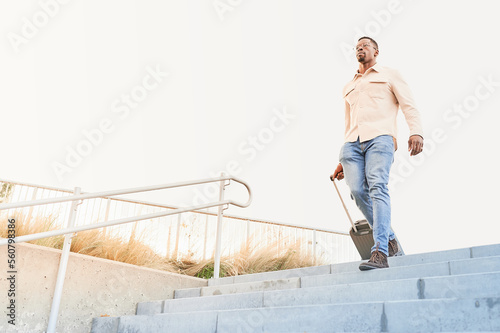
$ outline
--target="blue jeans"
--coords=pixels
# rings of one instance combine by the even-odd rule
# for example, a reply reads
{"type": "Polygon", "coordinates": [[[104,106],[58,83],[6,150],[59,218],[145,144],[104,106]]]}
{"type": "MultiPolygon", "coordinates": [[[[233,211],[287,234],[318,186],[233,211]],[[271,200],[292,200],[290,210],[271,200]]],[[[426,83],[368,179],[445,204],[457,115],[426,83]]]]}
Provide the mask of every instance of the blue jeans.
{"type": "Polygon", "coordinates": [[[391,209],[390,198],[388,188],[390,169],[394,160],[394,146],[393,137],[389,135],[381,135],[371,140],[360,143],[359,139],[355,142],[346,142],[343,146],[340,153],[340,162],[343,167],[345,180],[357,205],[373,229],[374,245],[371,252],[374,252],[378,244],[378,250],[388,255],[388,242],[396,237],[391,229],[391,209]]]}

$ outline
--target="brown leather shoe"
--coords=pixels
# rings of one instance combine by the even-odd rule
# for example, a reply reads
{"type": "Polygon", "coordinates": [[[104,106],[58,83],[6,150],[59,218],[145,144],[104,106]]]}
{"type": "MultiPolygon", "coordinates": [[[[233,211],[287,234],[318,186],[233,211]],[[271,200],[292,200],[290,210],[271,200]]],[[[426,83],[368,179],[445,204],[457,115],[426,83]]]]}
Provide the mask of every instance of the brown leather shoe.
{"type": "Polygon", "coordinates": [[[388,246],[389,257],[392,257],[398,254],[400,251],[397,240],[395,239],[389,241],[388,246]]]}
{"type": "Polygon", "coordinates": [[[363,271],[366,270],[376,269],[383,268],[387,268],[389,267],[386,255],[378,250],[378,246],[377,250],[373,251],[370,258],[368,262],[361,263],[359,267],[359,269],[363,271]]]}

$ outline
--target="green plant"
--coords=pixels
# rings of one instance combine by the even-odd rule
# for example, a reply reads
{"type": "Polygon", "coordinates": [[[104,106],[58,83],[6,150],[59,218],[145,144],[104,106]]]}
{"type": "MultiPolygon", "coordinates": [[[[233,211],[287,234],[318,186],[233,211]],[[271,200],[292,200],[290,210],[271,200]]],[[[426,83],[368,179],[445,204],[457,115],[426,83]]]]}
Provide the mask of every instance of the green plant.
{"type": "MultiPolygon", "coordinates": [[[[214,262],[209,262],[197,273],[196,273],[195,277],[207,279],[214,277],[214,262]]],[[[219,275],[219,277],[223,277],[227,276],[228,272],[227,271],[227,266],[221,264],[219,275]]]]}

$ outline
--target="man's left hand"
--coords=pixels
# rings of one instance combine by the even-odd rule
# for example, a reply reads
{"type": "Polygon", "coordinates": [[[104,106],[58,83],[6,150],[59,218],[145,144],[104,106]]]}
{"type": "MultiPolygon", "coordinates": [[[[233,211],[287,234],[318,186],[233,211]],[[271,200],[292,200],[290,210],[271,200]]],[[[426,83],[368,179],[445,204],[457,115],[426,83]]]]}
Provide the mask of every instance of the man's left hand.
{"type": "Polygon", "coordinates": [[[413,135],[409,137],[408,146],[408,151],[410,152],[410,156],[414,156],[417,155],[423,151],[423,138],[419,135],[413,135]]]}

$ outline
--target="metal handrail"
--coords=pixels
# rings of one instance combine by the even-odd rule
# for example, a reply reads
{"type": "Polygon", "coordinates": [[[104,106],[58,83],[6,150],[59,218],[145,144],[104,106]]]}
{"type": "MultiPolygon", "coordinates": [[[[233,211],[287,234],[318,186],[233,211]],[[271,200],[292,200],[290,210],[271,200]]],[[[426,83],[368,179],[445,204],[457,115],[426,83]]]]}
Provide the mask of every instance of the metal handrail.
{"type": "MultiPolygon", "coordinates": [[[[44,238],[69,234],[89,230],[112,226],[127,223],[151,219],[188,212],[195,210],[221,206],[229,204],[235,204],[230,199],[202,205],[176,209],[163,212],[154,213],[119,219],[104,222],[78,226],[56,230],[47,231],[34,234],[19,236],[14,239],[15,243],[20,243],[44,238]]],[[[8,239],[0,239],[0,246],[7,245],[8,243],[8,239]]]]}
{"type": "Polygon", "coordinates": [[[34,206],[39,205],[57,203],[78,200],[92,199],[94,198],[107,197],[143,192],[173,188],[207,183],[228,180],[233,180],[245,186],[249,193],[249,200],[243,204],[235,202],[231,200],[229,203],[243,208],[248,207],[252,201],[251,190],[248,184],[247,184],[241,179],[231,176],[223,176],[215,178],[208,178],[196,181],[188,181],[169,184],[158,185],[132,188],[120,190],[107,191],[68,196],[64,197],[43,199],[22,202],[20,203],[14,203],[0,204],[0,210],[34,206]]]}
{"type": "MultiPolygon", "coordinates": [[[[201,205],[179,208],[165,212],[160,212],[97,223],[56,230],[21,236],[14,238],[14,242],[18,243],[50,237],[63,235],[88,230],[101,228],[121,224],[156,218],[188,212],[203,209],[219,206],[229,205],[229,204],[244,208],[249,206],[252,200],[252,195],[250,187],[241,179],[231,176],[223,176],[216,178],[211,178],[194,181],[179,182],[177,183],[125,189],[121,190],[108,191],[75,195],[57,198],[53,198],[34,200],[17,203],[0,204],[0,210],[10,209],[40,205],[105,197],[135,193],[157,190],[209,183],[229,180],[233,180],[245,186],[249,194],[249,200],[245,203],[239,203],[232,200],[224,200],[201,205]]],[[[0,239],[0,246],[8,245],[8,239],[0,239]]]]}
{"type": "Polygon", "coordinates": [[[220,263],[221,233],[221,223],[223,215],[223,206],[234,205],[243,208],[248,207],[252,200],[252,194],[249,185],[239,178],[222,174],[220,177],[205,179],[194,181],[188,181],[169,184],[151,186],[84,194],[80,194],[80,188],[75,188],[75,194],[64,197],[34,200],[17,203],[0,204],[0,210],[10,209],[72,201],[72,205],[68,222],[68,227],[62,229],[21,236],[10,239],[0,239],[0,246],[9,244],[9,242],[18,243],[49,237],[61,235],[65,235],[65,237],[52,304],[51,311],[49,319],[47,332],[51,333],[55,332],[57,322],[57,318],[62,292],[72,238],[71,234],[81,231],[94,229],[171,215],[219,206],[217,230],[215,259],[214,268],[214,277],[219,278],[220,263]],[[209,183],[212,182],[220,182],[220,190],[219,201],[201,205],[179,208],[173,210],[137,216],[80,226],[75,227],[73,224],[79,202],[89,199],[136,193],[209,183]],[[224,190],[225,186],[229,185],[231,180],[233,180],[245,186],[248,192],[249,197],[246,203],[241,203],[231,200],[224,200],[224,190]],[[229,181],[228,185],[225,181],[229,181]]]}
{"type": "MultiPolygon", "coordinates": [[[[350,234],[347,232],[321,227],[316,227],[282,222],[274,220],[270,220],[259,218],[257,219],[244,216],[229,214],[225,214],[224,217],[243,221],[248,221],[271,225],[287,227],[306,230],[330,233],[347,236],[350,234]]],[[[0,178],[0,183],[6,183],[23,186],[45,189],[53,191],[64,192],[69,194],[74,193],[70,190],[56,187],[42,186],[34,184],[14,181],[0,178]]],[[[124,198],[115,198],[113,200],[130,203],[146,205],[160,208],[171,209],[178,209],[182,207],[174,205],[165,205],[134,199],[132,200],[124,198]]],[[[217,213],[206,211],[195,210],[192,212],[200,214],[217,217],[217,213]]],[[[102,199],[111,199],[103,195],[102,199]]],[[[0,207],[2,207],[1,203],[0,207]]]]}

